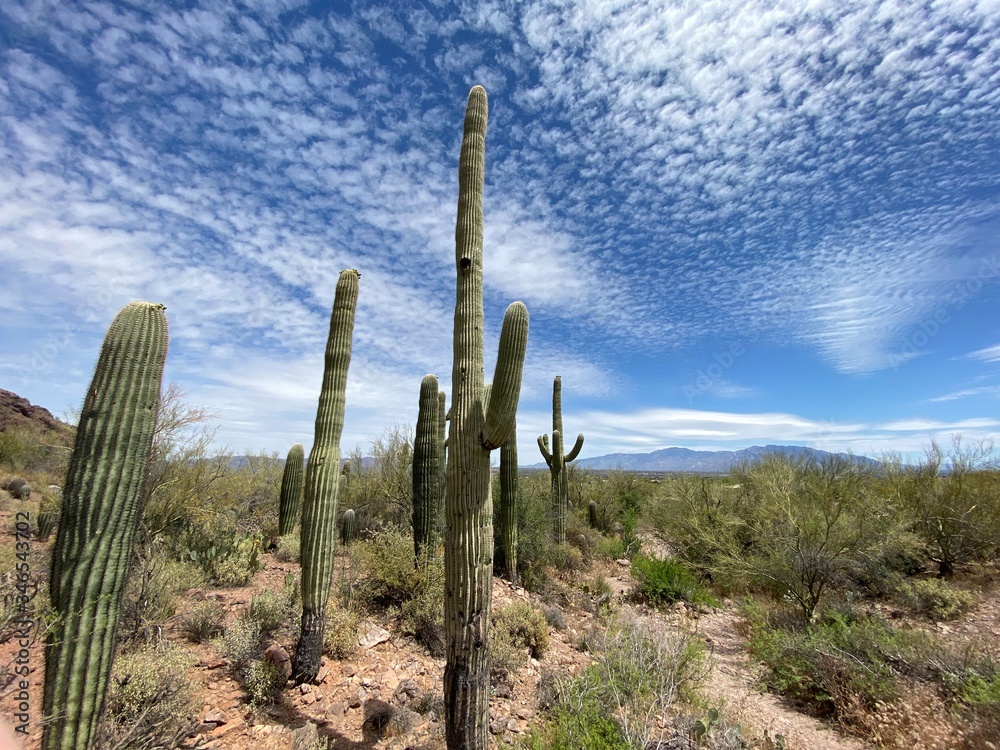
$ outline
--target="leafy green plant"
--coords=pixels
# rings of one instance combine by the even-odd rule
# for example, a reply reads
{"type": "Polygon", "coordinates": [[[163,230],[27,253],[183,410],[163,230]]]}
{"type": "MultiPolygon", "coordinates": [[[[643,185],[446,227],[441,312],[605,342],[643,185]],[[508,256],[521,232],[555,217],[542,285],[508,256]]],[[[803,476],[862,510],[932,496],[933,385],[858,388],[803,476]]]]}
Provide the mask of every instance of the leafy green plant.
{"type": "Polygon", "coordinates": [[[300,538],[298,534],[290,534],[288,535],[279,537],[276,542],[277,547],[274,553],[276,559],[283,562],[298,562],[300,557],[300,538]]]}
{"type": "Polygon", "coordinates": [[[259,623],[246,618],[238,618],[233,624],[226,628],[218,643],[218,649],[223,658],[229,661],[230,667],[235,673],[239,674],[259,655],[262,635],[259,623]]]}
{"type": "Polygon", "coordinates": [[[252,706],[259,707],[273,704],[280,694],[286,683],[286,679],[279,666],[265,660],[253,660],[247,666],[243,680],[248,700],[252,706]]]}
{"type": "Polygon", "coordinates": [[[518,600],[496,608],[491,613],[491,631],[490,640],[491,670],[495,678],[508,678],[526,664],[526,652],[536,659],[540,659],[549,646],[548,627],[545,616],[538,612],[526,601],[518,600]]]}
{"type": "Polygon", "coordinates": [[[359,649],[358,630],[360,619],[357,612],[330,604],[327,610],[327,620],[324,632],[324,651],[331,659],[343,659],[349,657],[359,649]]]}
{"type": "Polygon", "coordinates": [[[675,560],[654,558],[641,554],[633,557],[631,570],[633,575],[639,583],[638,592],[643,599],[656,606],[663,606],[678,602],[719,606],[719,601],[697,579],[694,574],[680,562],[675,560]]]}
{"type": "Polygon", "coordinates": [[[933,578],[904,582],[897,591],[897,598],[911,606],[921,613],[938,620],[947,620],[957,618],[972,609],[978,602],[978,596],[973,592],[957,588],[942,579],[933,578]]]}

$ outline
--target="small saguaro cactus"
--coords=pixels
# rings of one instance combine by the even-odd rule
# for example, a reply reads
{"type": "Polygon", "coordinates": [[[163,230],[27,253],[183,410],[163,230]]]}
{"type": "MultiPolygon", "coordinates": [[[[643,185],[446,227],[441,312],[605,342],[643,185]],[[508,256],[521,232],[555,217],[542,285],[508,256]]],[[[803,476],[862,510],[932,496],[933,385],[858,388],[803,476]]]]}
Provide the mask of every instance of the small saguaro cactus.
{"type": "Polygon", "coordinates": [[[435,524],[439,533],[443,534],[446,486],[447,458],[447,425],[446,394],[443,390],[438,392],[438,426],[439,432],[438,436],[439,466],[438,493],[435,524]]]}
{"type": "Polygon", "coordinates": [[[589,524],[592,529],[598,529],[598,514],[596,501],[591,500],[588,505],[589,524]]]}
{"type": "Polygon", "coordinates": [[[551,473],[551,490],[553,521],[553,540],[558,544],[566,544],[566,515],[569,505],[568,474],[566,465],[577,457],[584,443],[584,437],[582,433],[577,436],[576,443],[568,454],[564,454],[561,396],[562,385],[560,376],[555,376],[553,387],[553,421],[552,444],[550,452],[548,438],[545,434],[538,437],[538,446],[551,473]]]}
{"type": "Polygon", "coordinates": [[[491,392],[486,405],[483,366],[483,199],[487,98],[485,90],[478,85],[470,91],[465,117],[459,169],[459,195],[456,228],[456,260],[457,282],[453,340],[452,399],[448,438],[447,470],[445,562],[445,617],[447,661],[444,677],[446,740],[448,750],[486,750],[488,737],[490,674],[488,643],[492,585],[493,543],[490,452],[504,444],[513,430],[527,341],[529,314],[521,302],[512,303],[505,313],[491,392]]]}
{"type": "Polygon", "coordinates": [[[500,523],[499,536],[502,547],[498,550],[499,568],[507,579],[513,583],[517,583],[517,549],[518,537],[516,500],[518,489],[517,439],[515,426],[510,436],[500,449],[500,502],[499,519],[500,523]]]}
{"type": "Polygon", "coordinates": [[[114,652],[122,592],[125,584],[147,475],[168,342],[168,327],[163,305],[133,301],[119,312],[107,333],[81,413],[62,498],[61,519],[53,549],[49,587],[55,618],[46,640],[42,747],[46,750],[84,750],[94,747],[96,730],[103,708],[114,652]]]}
{"type": "Polygon", "coordinates": [[[346,509],[343,514],[341,528],[341,540],[345,547],[348,547],[355,537],[355,511],[352,509],[346,509]]]}
{"type": "Polygon", "coordinates": [[[426,547],[432,540],[435,513],[437,506],[440,475],[439,434],[439,414],[438,381],[435,375],[429,374],[424,377],[421,383],[418,413],[413,451],[412,485],[413,491],[413,511],[412,516],[415,557],[419,560],[426,547]]]}
{"type": "Polygon", "coordinates": [[[304,447],[297,443],[292,446],[287,455],[282,477],[279,506],[279,523],[278,532],[279,536],[285,536],[293,533],[297,518],[302,490],[304,466],[304,447]]]}
{"type": "Polygon", "coordinates": [[[352,348],[352,338],[358,294],[359,273],[355,270],[345,270],[340,273],[336,289],[325,356],[324,374],[315,424],[315,435],[306,470],[301,537],[301,585],[303,610],[299,640],[293,664],[293,678],[297,684],[311,682],[316,678],[321,662],[326,606],[333,573],[338,495],[342,482],[339,445],[344,423],[346,383],[352,348]]]}

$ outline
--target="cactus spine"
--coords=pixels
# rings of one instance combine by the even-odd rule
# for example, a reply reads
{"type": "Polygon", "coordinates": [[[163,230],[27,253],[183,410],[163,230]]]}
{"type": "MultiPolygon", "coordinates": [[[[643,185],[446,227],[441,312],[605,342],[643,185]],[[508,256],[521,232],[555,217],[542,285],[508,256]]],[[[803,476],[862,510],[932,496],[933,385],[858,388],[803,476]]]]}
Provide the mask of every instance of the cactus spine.
{"type": "Polygon", "coordinates": [[[569,505],[567,464],[577,457],[584,443],[584,436],[580,432],[572,449],[568,454],[564,454],[561,396],[562,385],[560,376],[555,376],[553,387],[553,419],[552,444],[550,452],[548,437],[544,435],[538,437],[538,446],[550,470],[551,478],[551,492],[553,513],[554,541],[558,544],[566,544],[566,515],[569,505]]]}
{"type": "Polygon", "coordinates": [[[44,750],[93,748],[95,731],[102,712],[114,651],[121,596],[127,575],[147,474],[168,341],[168,327],[163,305],[134,301],[121,310],[108,330],[82,411],[63,494],[61,520],[53,551],[49,592],[57,617],[46,641],[43,711],[45,719],[42,743],[44,750]]]}
{"type": "Polygon", "coordinates": [[[477,85],[470,91],[465,117],[459,169],[459,196],[456,229],[457,290],[454,323],[451,415],[448,434],[445,561],[445,613],[447,660],[444,678],[446,740],[449,750],[486,750],[488,734],[489,662],[488,650],[493,558],[493,545],[490,452],[505,443],[513,429],[527,340],[528,317],[525,305],[515,301],[506,310],[488,409],[484,403],[483,346],[483,197],[487,100],[485,89],[477,85]]]}
{"type": "Polygon", "coordinates": [[[413,490],[413,512],[412,516],[415,557],[419,560],[426,547],[433,539],[435,512],[438,504],[440,475],[439,432],[439,394],[437,377],[429,374],[424,377],[421,383],[416,431],[414,440],[412,480],[413,490]]]}
{"type": "Polygon", "coordinates": [[[297,518],[302,490],[304,465],[304,449],[302,445],[297,443],[292,446],[287,455],[282,477],[279,506],[279,523],[278,532],[279,536],[285,536],[293,533],[297,518]]]}
{"type": "Polygon", "coordinates": [[[315,435],[306,470],[301,537],[302,595],[303,610],[300,635],[293,665],[293,678],[297,684],[314,681],[321,663],[326,604],[333,573],[338,494],[341,485],[340,440],[344,424],[345,396],[348,368],[351,356],[352,337],[358,294],[359,273],[354,270],[345,270],[340,273],[336,289],[325,356],[325,368],[315,424],[315,435]]]}
{"type": "Polygon", "coordinates": [[[518,488],[518,475],[516,429],[516,424],[510,436],[500,449],[500,511],[499,516],[500,524],[499,535],[501,542],[499,567],[506,578],[513,583],[517,583],[517,547],[518,537],[516,500],[518,488]]]}

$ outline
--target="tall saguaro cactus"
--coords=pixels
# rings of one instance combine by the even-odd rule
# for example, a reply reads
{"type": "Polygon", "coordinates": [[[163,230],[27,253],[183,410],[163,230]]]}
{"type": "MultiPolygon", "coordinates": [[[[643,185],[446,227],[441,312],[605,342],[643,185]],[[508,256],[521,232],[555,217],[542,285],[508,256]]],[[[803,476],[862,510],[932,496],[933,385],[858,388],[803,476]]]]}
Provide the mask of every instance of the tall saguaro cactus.
{"type": "Polygon", "coordinates": [[[279,536],[285,536],[293,533],[299,508],[302,491],[304,466],[304,447],[297,443],[292,446],[287,455],[282,477],[279,505],[279,519],[278,532],[279,536]]]}
{"type": "Polygon", "coordinates": [[[564,436],[562,420],[561,395],[562,388],[561,377],[556,375],[553,386],[553,418],[552,445],[550,451],[548,438],[545,434],[538,437],[539,449],[549,468],[551,476],[551,493],[554,524],[553,529],[554,541],[558,544],[566,544],[566,515],[569,503],[568,490],[568,474],[566,465],[576,459],[584,443],[584,434],[578,434],[575,444],[568,454],[564,453],[564,436]]]}
{"type": "Polygon", "coordinates": [[[500,568],[507,579],[513,583],[517,583],[517,546],[518,542],[517,511],[518,474],[516,432],[516,424],[510,436],[500,449],[500,506],[499,519],[500,523],[499,536],[501,543],[500,558],[500,568]]]}
{"type": "Polygon", "coordinates": [[[50,596],[57,618],[46,642],[43,708],[45,723],[42,746],[46,750],[83,750],[93,747],[97,725],[102,713],[115,647],[121,597],[127,574],[147,475],[168,342],[168,327],[163,305],[134,301],[120,311],[107,332],[82,411],[63,493],[61,520],[54,548],[50,576],[50,596]]]}
{"type": "Polygon", "coordinates": [[[431,543],[439,494],[440,472],[440,446],[438,381],[436,376],[429,374],[424,377],[421,383],[416,431],[414,440],[412,480],[413,488],[413,527],[415,556],[419,560],[427,544],[431,543]]]}
{"type": "Polygon", "coordinates": [[[486,91],[478,85],[470,91],[466,111],[459,169],[459,194],[456,233],[457,292],[454,322],[451,418],[448,437],[445,558],[445,614],[447,657],[444,681],[447,748],[451,750],[486,750],[488,734],[489,661],[488,649],[493,557],[493,544],[490,452],[504,444],[513,430],[527,340],[529,314],[521,302],[512,303],[505,312],[496,367],[488,407],[484,402],[483,345],[483,197],[486,129],[488,109],[486,91]]]}
{"type": "Polygon", "coordinates": [[[346,381],[352,348],[352,338],[358,294],[359,273],[355,270],[345,270],[340,273],[336,289],[325,356],[325,368],[315,424],[315,435],[306,470],[300,552],[302,572],[301,582],[303,610],[299,640],[293,664],[293,679],[298,683],[313,682],[321,664],[326,605],[333,574],[338,495],[341,484],[340,441],[344,423],[346,381]]]}

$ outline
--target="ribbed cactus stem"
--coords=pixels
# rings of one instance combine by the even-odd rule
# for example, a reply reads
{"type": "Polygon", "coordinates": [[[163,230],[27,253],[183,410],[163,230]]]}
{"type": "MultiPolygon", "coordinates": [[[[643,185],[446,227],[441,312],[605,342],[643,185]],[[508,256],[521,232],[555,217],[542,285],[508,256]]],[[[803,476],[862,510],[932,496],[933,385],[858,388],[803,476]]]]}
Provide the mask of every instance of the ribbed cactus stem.
{"type": "Polygon", "coordinates": [[[562,407],[562,385],[560,376],[555,376],[553,386],[553,427],[552,450],[549,449],[549,441],[546,435],[539,436],[538,441],[539,449],[550,470],[554,541],[558,544],[565,544],[566,514],[569,506],[568,475],[566,464],[576,459],[583,447],[584,437],[582,433],[578,435],[575,444],[569,453],[564,453],[562,407]],[[559,434],[558,445],[556,438],[559,434]]]}
{"type": "Polygon", "coordinates": [[[349,546],[355,537],[355,511],[352,509],[346,509],[343,514],[341,532],[341,540],[345,547],[349,546]]]}
{"type": "Polygon", "coordinates": [[[591,500],[588,505],[588,512],[589,524],[592,529],[597,529],[598,527],[597,504],[595,500],[591,500]]]}
{"type": "Polygon", "coordinates": [[[446,394],[443,390],[438,392],[438,407],[439,473],[437,505],[436,509],[435,524],[439,534],[443,535],[444,527],[444,520],[447,465],[447,441],[446,436],[447,428],[446,394]]]}
{"type": "Polygon", "coordinates": [[[500,523],[499,536],[501,543],[499,567],[505,577],[513,583],[517,583],[517,551],[518,535],[516,503],[518,488],[517,439],[516,426],[500,450],[500,508],[499,519],[500,523]]]}
{"type": "Polygon", "coordinates": [[[285,536],[293,533],[297,518],[302,491],[304,467],[304,447],[300,444],[293,444],[287,455],[282,477],[279,505],[279,523],[278,530],[279,536],[285,536]]]}
{"type": "Polygon", "coordinates": [[[321,664],[326,605],[333,574],[338,496],[341,484],[340,441],[344,423],[345,395],[359,285],[359,273],[354,270],[345,270],[340,273],[336,289],[325,356],[325,366],[315,425],[315,435],[306,470],[301,537],[301,582],[303,611],[300,634],[293,664],[293,679],[299,684],[314,681],[321,664]]]}
{"type": "Polygon", "coordinates": [[[484,400],[483,345],[483,197],[487,100],[485,89],[476,85],[468,96],[459,169],[459,193],[456,239],[457,290],[454,323],[451,418],[449,424],[447,466],[445,564],[445,613],[447,660],[444,678],[446,737],[448,750],[486,750],[488,737],[489,663],[489,628],[493,558],[493,545],[490,450],[505,443],[513,429],[527,337],[527,311],[522,303],[513,303],[506,312],[488,412],[484,400]]]}
{"type": "Polygon", "coordinates": [[[121,597],[127,575],[147,474],[168,341],[168,327],[163,305],[135,301],[120,311],[107,333],[82,411],[63,493],[61,519],[53,551],[50,579],[50,597],[56,616],[46,642],[42,748],[46,750],[85,750],[94,746],[112,664],[121,597]]]}
{"type": "Polygon", "coordinates": [[[432,542],[434,519],[439,493],[440,468],[439,441],[440,441],[438,383],[437,377],[429,374],[424,377],[421,383],[416,430],[414,439],[412,481],[413,491],[413,512],[412,516],[415,558],[419,560],[428,544],[432,542]]]}

